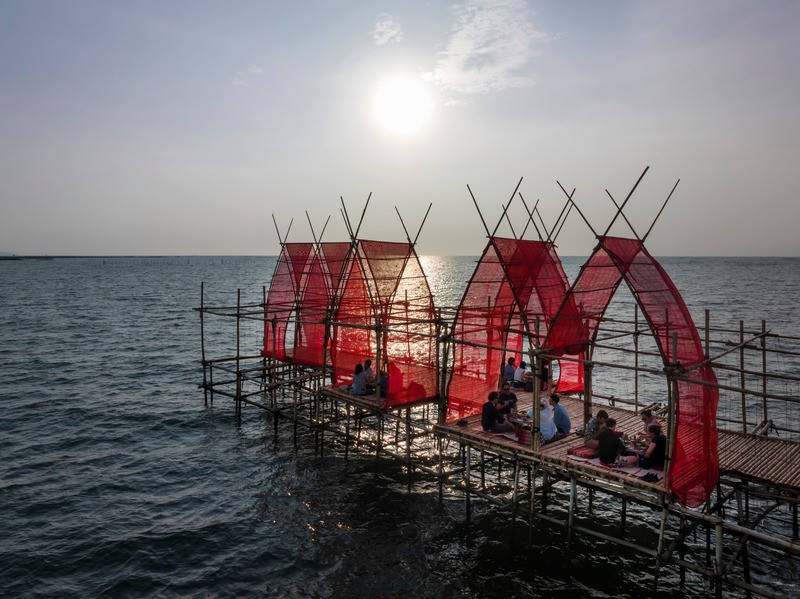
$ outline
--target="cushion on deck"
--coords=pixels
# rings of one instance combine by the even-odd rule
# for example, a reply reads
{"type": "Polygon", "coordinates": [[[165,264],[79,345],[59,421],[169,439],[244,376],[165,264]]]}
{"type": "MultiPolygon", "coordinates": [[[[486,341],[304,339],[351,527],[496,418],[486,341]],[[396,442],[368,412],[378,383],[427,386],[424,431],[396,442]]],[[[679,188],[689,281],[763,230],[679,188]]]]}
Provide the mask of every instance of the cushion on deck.
{"type": "Polygon", "coordinates": [[[589,447],[582,446],[580,447],[576,447],[567,451],[568,455],[574,455],[581,458],[592,459],[598,457],[598,453],[596,449],[589,448],[589,447]]]}

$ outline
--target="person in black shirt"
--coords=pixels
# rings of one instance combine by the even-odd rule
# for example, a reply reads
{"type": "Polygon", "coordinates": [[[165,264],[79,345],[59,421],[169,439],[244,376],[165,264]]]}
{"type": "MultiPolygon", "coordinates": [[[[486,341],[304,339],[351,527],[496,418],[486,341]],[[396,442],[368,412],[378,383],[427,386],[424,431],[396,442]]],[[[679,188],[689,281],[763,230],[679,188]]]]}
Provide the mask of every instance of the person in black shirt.
{"type": "Polygon", "coordinates": [[[502,391],[499,393],[497,406],[500,415],[505,418],[509,415],[512,410],[516,409],[517,403],[517,395],[511,391],[511,382],[505,381],[502,386],[502,391]]]}
{"type": "Polygon", "coordinates": [[[639,466],[643,468],[663,468],[665,463],[666,447],[666,438],[661,432],[660,426],[656,424],[651,424],[648,428],[648,432],[651,442],[644,454],[639,459],[639,466]]]}
{"type": "Polygon", "coordinates": [[[499,395],[497,391],[489,392],[487,403],[483,404],[481,421],[482,427],[485,432],[494,433],[512,432],[516,429],[512,424],[503,422],[498,410],[497,405],[499,395]]]}
{"type": "MultiPolygon", "coordinates": [[[[616,420],[613,418],[607,418],[604,429],[597,435],[598,447],[598,456],[602,464],[615,464],[617,456],[626,451],[621,439],[615,432],[616,420]]],[[[636,457],[632,456],[635,464],[636,457]]]]}

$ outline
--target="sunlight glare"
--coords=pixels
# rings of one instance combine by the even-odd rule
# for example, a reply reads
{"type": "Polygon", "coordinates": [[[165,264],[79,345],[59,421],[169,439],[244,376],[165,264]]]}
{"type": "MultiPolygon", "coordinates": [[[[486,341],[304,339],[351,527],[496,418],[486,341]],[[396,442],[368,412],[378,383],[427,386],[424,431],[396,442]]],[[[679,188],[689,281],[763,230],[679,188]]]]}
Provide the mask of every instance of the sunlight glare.
{"type": "Polygon", "coordinates": [[[433,101],[422,83],[414,79],[402,77],[383,80],[378,87],[374,100],[375,117],[382,127],[397,135],[403,136],[419,132],[428,120],[433,106],[433,101]]]}

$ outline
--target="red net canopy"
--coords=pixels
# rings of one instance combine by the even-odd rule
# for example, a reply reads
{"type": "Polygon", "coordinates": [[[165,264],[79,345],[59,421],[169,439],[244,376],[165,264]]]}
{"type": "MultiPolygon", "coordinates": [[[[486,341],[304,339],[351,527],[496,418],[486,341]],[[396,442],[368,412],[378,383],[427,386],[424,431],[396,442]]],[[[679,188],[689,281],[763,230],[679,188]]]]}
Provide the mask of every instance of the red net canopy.
{"type": "Polygon", "coordinates": [[[538,343],[543,340],[548,327],[565,297],[568,289],[567,279],[552,243],[492,237],[489,242],[468,285],[456,315],[453,328],[454,363],[448,387],[447,421],[479,413],[488,393],[498,387],[504,362],[509,357],[515,357],[518,365],[522,359],[523,335],[538,343]],[[537,321],[539,326],[539,337],[535,336],[537,321]]]}
{"type": "Polygon", "coordinates": [[[355,365],[371,358],[376,371],[382,370],[388,374],[386,401],[387,406],[401,405],[438,396],[438,359],[433,299],[426,279],[412,244],[361,240],[357,244],[356,255],[347,266],[333,320],[331,354],[336,383],[351,383],[355,365]],[[376,335],[376,323],[380,325],[380,339],[376,335]]]}
{"type": "MultiPolygon", "coordinates": [[[[682,297],[663,268],[648,252],[640,240],[610,237],[602,237],[592,256],[583,267],[570,292],[572,303],[566,303],[550,330],[545,347],[552,353],[575,353],[586,348],[596,335],[600,320],[621,281],[625,280],[649,323],[665,365],[676,363],[686,368],[700,363],[705,359],[700,337],[682,297]],[[676,350],[672,349],[675,334],[677,338],[676,350]]],[[[690,507],[699,506],[708,499],[717,481],[719,472],[716,419],[718,388],[697,382],[678,381],[675,399],[674,448],[668,478],[668,483],[677,500],[690,507]]],[[[692,379],[716,384],[715,373],[709,365],[703,365],[691,370],[692,379]]]]}
{"type": "Polygon", "coordinates": [[[352,245],[348,242],[324,242],[318,246],[312,258],[298,302],[296,325],[297,329],[292,357],[293,361],[299,364],[315,367],[322,366],[326,363],[326,350],[329,351],[329,339],[326,339],[326,326],[324,322],[329,315],[328,310],[334,306],[339,292],[339,284],[348,262],[352,245]]]}
{"type": "Polygon", "coordinates": [[[263,356],[283,360],[287,359],[286,335],[290,320],[299,300],[305,281],[309,265],[313,257],[313,243],[288,243],[284,245],[273,275],[265,309],[265,320],[263,356]]]}

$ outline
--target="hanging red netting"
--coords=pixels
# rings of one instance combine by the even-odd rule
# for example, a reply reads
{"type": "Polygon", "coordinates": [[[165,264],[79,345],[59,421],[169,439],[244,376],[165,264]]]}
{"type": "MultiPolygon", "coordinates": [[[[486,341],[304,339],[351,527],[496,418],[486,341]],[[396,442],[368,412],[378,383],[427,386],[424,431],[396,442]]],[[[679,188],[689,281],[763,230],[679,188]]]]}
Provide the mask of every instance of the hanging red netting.
{"type": "MultiPolygon", "coordinates": [[[[563,359],[558,361],[559,369],[559,377],[554,389],[558,393],[567,394],[584,393],[584,363],[563,359]]],[[[579,355],[568,357],[576,358],[581,360],[585,359],[584,353],[579,355]]]]}
{"type": "Polygon", "coordinates": [[[315,367],[324,365],[326,361],[326,351],[325,326],[324,321],[328,316],[329,307],[335,305],[339,283],[350,253],[351,246],[350,242],[326,242],[319,245],[311,263],[299,301],[299,310],[297,316],[297,331],[292,359],[295,363],[315,367]]]}
{"type": "Polygon", "coordinates": [[[438,354],[436,348],[433,300],[424,274],[411,244],[362,240],[358,242],[356,259],[351,261],[345,277],[334,320],[331,353],[336,382],[341,385],[351,382],[355,365],[371,358],[374,366],[388,374],[386,401],[387,406],[401,405],[438,396],[438,354]],[[380,323],[381,335],[379,356],[376,323],[380,323]]]}
{"type": "Polygon", "coordinates": [[[287,352],[286,336],[292,314],[296,307],[299,296],[303,287],[308,266],[313,256],[313,243],[286,243],[283,248],[277,263],[271,282],[265,310],[265,320],[264,341],[262,353],[264,357],[272,357],[278,360],[284,360],[290,356],[293,342],[289,341],[289,351],[287,352]]]}
{"type": "MultiPolygon", "coordinates": [[[[675,363],[685,366],[701,363],[704,359],[701,340],[685,303],[664,269],[647,251],[640,240],[609,237],[603,237],[594,253],[583,267],[564,306],[551,329],[546,345],[552,353],[575,354],[587,347],[596,334],[602,316],[622,280],[626,281],[650,325],[666,366],[675,363]],[[677,352],[673,347],[673,338],[677,335],[677,352]]],[[[719,471],[716,420],[718,389],[699,383],[679,381],[675,398],[674,447],[668,483],[678,501],[690,507],[701,505],[710,495],[717,481],[719,471]]],[[[712,368],[704,366],[691,371],[691,377],[715,385],[716,378],[712,368]]]]}
{"type": "Polygon", "coordinates": [[[453,330],[454,363],[448,387],[448,421],[479,413],[490,391],[498,389],[503,366],[509,357],[514,357],[518,366],[523,359],[523,336],[530,336],[537,344],[543,340],[550,322],[563,302],[569,285],[552,243],[494,237],[490,240],[468,285],[456,315],[453,330]],[[540,333],[536,337],[537,322],[540,333]]]}
{"type": "MultiPolygon", "coordinates": [[[[686,366],[702,363],[705,358],[701,339],[687,307],[676,287],[662,267],[647,251],[639,241],[619,238],[605,238],[603,242],[612,258],[616,261],[651,326],[666,365],[674,363],[686,366]]],[[[668,481],[670,487],[679,502],[690,507],[696,507],[704,503],[712,493],[718,480],[719,470],[716,418],[718,399],[718,388],[679,380],[675,399],[674,446],[668,481]]],[[[692,378],[715,385],[717,380],[712,367],[705,365],[689,373],[692,378]]]]}

